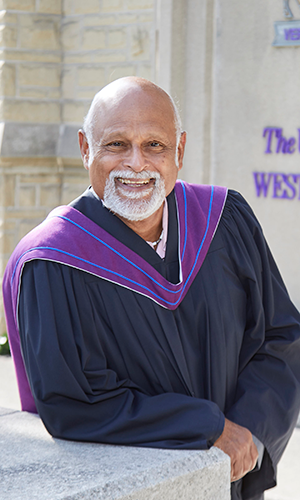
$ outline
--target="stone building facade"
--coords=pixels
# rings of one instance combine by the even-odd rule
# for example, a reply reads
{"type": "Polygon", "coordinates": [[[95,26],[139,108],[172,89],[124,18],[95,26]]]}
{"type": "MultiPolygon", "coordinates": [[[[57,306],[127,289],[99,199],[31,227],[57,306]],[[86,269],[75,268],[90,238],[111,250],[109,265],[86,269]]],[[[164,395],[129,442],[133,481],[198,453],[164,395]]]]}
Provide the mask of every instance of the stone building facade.
{"type": "MultiPolygon", "coordinates": [[[[83,169],[77,142],[77,132],[95,93],[112,80],[128,75],[136,75],[154,80],[155,38],[155,0],[0,0],[0,103],[0,143],[1,147],[0,174],[0,273],[2,278],[8,258],[19,240],[45,217],[54,206],[68,203],[82,192],[88,184],[88,173],[83,169]]],[[[1,307],[0,318],[0,334],[6,329],[1,307]]]]}
{"type": "MultiPolygon", "coordinates": [[[[299,112],[300,50],[300,8],[298,0],[253,0],[249,2],[217,0],[0,0],[0,278],[11,252],[21,237],[45,217],[54,206],[67,203],[78,195],[88,185],[88,176],[82,166],[77,143],[77,133],[94,94],[110,81],[126,75],[138,75],[152,80],[170,92],[179,105],[184,128],[188,133],[185,163],[181,176],[188,181],[226,185],[242,192],[257,213],[295,304],[300,306],[299,274],[300,270],[300,232],[297,227],[300,214],[300,127],[299,112]]],[[[0,334],[5,329],[3,313],[0,308],[0,334]]]]}

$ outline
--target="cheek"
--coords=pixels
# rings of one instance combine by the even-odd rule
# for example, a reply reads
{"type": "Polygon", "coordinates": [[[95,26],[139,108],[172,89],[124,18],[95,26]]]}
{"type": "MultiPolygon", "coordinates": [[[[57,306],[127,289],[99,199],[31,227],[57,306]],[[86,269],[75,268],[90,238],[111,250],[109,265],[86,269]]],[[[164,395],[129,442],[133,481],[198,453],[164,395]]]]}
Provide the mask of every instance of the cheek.
{"type": "Polygon", "coordinates": [[[170,166],[168,170],[167,170],[165,175],[163,175],[165,181],[166,195],[171,194],[169,193],[173,190],[178,174],[178,170],[176,166],[174,164],[171,169],[170,166]]]}
{"type": "Polygon", "coordinates": [[[90,168],[89,171],[90,181],[95,191],[100,198],[103,198],[103,194],[105,186],[106,181],[109,175],[110,171],[103,168],[103,165],[101,165],[93,163],[90,168]]]}

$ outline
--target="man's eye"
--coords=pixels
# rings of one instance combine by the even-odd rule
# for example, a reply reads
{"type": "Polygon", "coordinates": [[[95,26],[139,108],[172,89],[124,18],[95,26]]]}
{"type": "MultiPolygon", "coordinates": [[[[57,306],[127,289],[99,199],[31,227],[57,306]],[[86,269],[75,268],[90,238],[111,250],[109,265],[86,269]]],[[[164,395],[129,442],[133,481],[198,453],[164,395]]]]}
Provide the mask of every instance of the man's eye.
{"type": "Polygon", "coordinates": [[[162,145],[158,142],[154,141],[153,140],[150,144],[151,147],[158,147],[162,145]]]}
{"type": "Polygon", "coordinates": [[[113,146],[118,147],[122,145],[122,143],[118,141],[116,141],[109,143],[108,146],[113,146]]]}

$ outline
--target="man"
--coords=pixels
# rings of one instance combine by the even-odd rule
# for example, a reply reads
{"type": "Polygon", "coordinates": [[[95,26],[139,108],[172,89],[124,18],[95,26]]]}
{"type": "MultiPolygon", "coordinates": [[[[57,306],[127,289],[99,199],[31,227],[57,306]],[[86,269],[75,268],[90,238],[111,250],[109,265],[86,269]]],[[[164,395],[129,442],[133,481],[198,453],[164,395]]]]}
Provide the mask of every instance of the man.
{"type": "Polygon", "coordinates": [[[289,298],[253,213],[241,196],[218,187],[189,185],[175,180],[182,166],[186,136],[171,98],[159,87],[143,79],[133,77],[117,80],[100,91],[95,97],[78,138],[84,165],[89,171],[91,187],[69,206],[58,208],[19,244],[9,263],[4,280],[4,293],[8,327],[17,370],[23,408],[34,412],[35,406],[52,436],[68,439],[152,447],[206,449],[215,444],[231,457],[232,499],[261,499],[264,490],[275,485],[276,466],[295,425],[299,409],[299,315],[289,298]]]}

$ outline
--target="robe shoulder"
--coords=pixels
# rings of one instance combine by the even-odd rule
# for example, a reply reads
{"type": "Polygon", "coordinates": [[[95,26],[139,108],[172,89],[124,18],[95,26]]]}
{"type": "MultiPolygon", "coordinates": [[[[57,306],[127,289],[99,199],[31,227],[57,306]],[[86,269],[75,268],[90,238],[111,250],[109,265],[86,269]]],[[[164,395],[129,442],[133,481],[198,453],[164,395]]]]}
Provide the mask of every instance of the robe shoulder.
{"type": "MultiPolygon", "coordinates": [[[[263,231],[259,222],[253,210],[244,197],[238,192],[234,190],[228,190],[227,198],[225,204],[221,219],[221,221],[224,226],[226,231],[228,231],[228,237],[232,234],[239,237],[239,242],[248,237],[253,238],[256,234],[263,235],[263,231]]],[[[227,241],[229,242],[229,237],[227,241]]]]}

